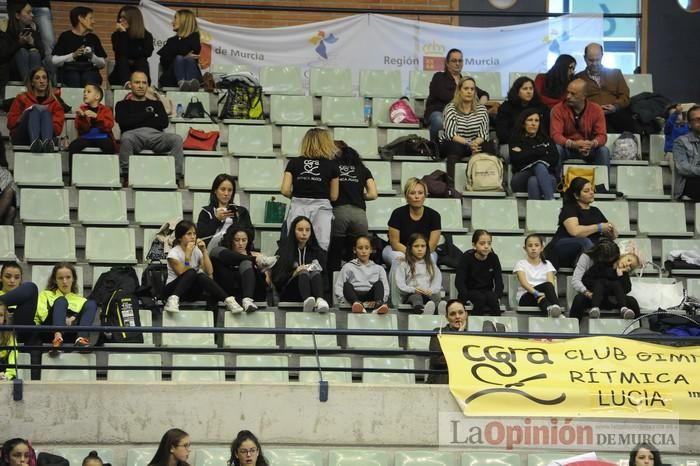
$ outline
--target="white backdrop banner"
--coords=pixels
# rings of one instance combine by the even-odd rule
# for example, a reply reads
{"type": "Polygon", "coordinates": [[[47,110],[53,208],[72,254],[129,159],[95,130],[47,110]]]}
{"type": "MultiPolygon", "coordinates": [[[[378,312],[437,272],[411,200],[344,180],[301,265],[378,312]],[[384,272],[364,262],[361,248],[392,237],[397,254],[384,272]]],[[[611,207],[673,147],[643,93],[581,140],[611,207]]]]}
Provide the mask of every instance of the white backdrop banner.
{"type": "MultiPolygon", "coordinates": [[[[353,70],[355,84],[360,69],[397,69],[401,71],[407,89],[409,70],[439,71],[443,69],[445,53],[451,48],[462,49],[465,58],[464,70],[468,72],[497,71],[501,72],[503,89],[507,90],[508,72],[542,72],[561,53],[573,54],[582,65],[581,55],[586,44],[593,41],[602,43],[604,22],[601,15],[568,15],[515,26],[481,28],[449,26],[375,14],[362,14],[326,21],[282,28],[250,28],[217,24],[199,19],[203,48],[200,64],[206,69],[211,63],[219,63],[249,65],[254,72],[264,65],[296,65],[305,70],[311,67],[346,67],[353,70]]],[[[157,51],[173,33],[171,25],[174,11],[149,0],[141,0],[141,7],[146,27],[153,35],[157,51]]],[[[155,53],[151,60],[152,70],[157,70],[158,57],[155,53]]]]}

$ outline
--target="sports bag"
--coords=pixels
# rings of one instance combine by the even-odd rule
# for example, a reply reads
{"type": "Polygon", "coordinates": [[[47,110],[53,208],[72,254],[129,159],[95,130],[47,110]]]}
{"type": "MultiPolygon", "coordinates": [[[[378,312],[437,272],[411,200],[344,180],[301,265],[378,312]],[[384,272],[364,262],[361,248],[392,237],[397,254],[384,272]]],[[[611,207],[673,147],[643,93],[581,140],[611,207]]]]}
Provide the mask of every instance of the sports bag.
{"type": "Polygon", "coordinates": [[[219,131],[206,131],[190,127],[187,135],[183,143],[183,149],[188,150],[193,150],[214,151],[216,147],[220,135],[219,131]]]}
{"type": "MultiPolygon", "coordinates": [[[[100,318],[102,325],[124,327],[140,327],[139,306],[139,299],[137,295],[140,290],[138,278],[134,269],[129,266],[115,266],[108,271],[100,275],[89,298],[95,301],[101,309],[100,318]]],[[[139,333],[115,332],[104,332],[105,341],[114,342],[143,343],[143,335],[139,333]]]]}
{"type": "Polygon", "coordinates": [[[411,107],[407,97],[403,97],[393,103],[389,108],[389,117],[392,122],[398,124],[402,123],[413,124],[419,123],[419,119],[411,107]]]}
{"type": "Polygon", "coordinates": [[[466,191],[503,191],[503,164],[501,158],[485,153],[478,153],[470,156],[466,170],[466,191]]]}
{"type": "Polygon", "coordinates": [[[219,83],[219,87],[227,91],[219,100],[219,105],[223,101],[219,116],[222,119],[264,119],[262,99],[263,94],[261,86],[251,79],[240,77],[231,78],[226,77],[219,83]]]}
{"type": "Polygon", "coordinates": [[[635,160],[639,158],[638,147],[636,139],[633,133],[628,131],[624,131],[613,144],[612,159],[615,160],[635,160]]]}
{"type": "Polygon", "coordinates": [[[148,291],[150,295],[153,299],[158,300],[163,298],[163,293],[167,279],[167,264],[163,262],[152,262],[146,266],[142,274],[141,284],[143,289],[148,291]]]}
{"type": "Polygon", "coordinates": [[[380,151],[381,157],[387,160],[392,160],[394,156],[398,155],[417,156],[428,157],[434,160],[438,158],[439,154],[437,143],[421,137],[415,134],[410,134],[398,138],[382,147],[380,151]]]}
{"type": "Polygon", "coordinates": [[[574,178],[581,177],[587,179],[591,184],[591,185],[595,186],[595,168],[591,167],[569,167],[565,172],[562,178],[562,181],[558,187],[558,191],[563,192],[567,190],[574,178]]]}
{"type": "Polygon", "coordinates": [[[440,266],[444,266],[456,269],[463,254],[463,253],[453,242],[451,234],[443,234],[444,242],[436,247],[437,263],[440,266]]]}
{"type": "Polygon", "coordinates": [[[461,198],[461,193],[455,190],[454,186],[454,182],[450,176],[445,172],[441,170],[436,170],[431,173],[422,177],[422,181],[427,185],[428,190],[428,194],[430,197],[443,198],[461,198]]]}
{"type": "Polygon", "coordinates": [[[177,219],[163,224],[153,239],[146,257],[147,261],[161,261],[166,259],[168,252],[172,249],[175,239],[174,230],[176,225],[180,219],[177,219]]]}

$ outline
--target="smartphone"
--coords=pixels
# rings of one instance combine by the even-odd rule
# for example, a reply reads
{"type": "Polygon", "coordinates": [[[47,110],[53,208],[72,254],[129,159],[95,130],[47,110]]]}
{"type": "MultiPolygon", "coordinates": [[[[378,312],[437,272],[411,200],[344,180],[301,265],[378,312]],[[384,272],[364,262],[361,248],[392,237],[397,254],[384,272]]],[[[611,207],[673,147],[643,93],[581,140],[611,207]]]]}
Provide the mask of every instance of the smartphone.
{"type": "Polygon", "coordinates": [[[227,208],[228,211],[233,213],[236,214],[237,214],[237,206],[234,204],[229,204],[227,208]]]}
{"type": "Polygon", "coordinates": [[[33,32],[33,28],[30,26],[24,26],[24,27],[21,34],[23,35],[27,34],[31,34],[33,32]]]}

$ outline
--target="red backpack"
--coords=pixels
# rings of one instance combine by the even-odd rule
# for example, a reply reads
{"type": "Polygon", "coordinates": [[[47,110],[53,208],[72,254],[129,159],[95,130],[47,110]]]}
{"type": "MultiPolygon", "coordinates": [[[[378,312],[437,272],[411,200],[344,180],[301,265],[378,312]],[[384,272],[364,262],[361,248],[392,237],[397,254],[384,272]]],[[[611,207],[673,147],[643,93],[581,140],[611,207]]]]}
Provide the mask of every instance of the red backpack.
{"type": "Polygon", "coordinates": [[[408,98],[404,97],[394,102],[389,108],[389,116],[392,123],[419,123],[419,118],[418,118],[408,102],[408,98]]]}

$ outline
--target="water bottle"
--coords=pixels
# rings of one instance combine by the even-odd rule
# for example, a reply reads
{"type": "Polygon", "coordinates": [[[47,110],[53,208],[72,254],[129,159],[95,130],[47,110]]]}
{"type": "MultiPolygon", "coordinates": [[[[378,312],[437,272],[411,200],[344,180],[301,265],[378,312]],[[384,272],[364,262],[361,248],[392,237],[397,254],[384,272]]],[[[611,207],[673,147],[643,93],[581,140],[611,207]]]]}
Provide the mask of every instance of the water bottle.
{"type": "Polygon", "coordinates": [[[179,103],[178,102],[176,109],[176,113],[178,118],[182,118],[184,114],[184,109],[183,104],[179,103]]]}
{"type": "Polygon", "coordinates": [[[366,99],[365,97],[364,110],[364,119],[366,124],[369,125],[371,120],[372,112],[372,103],[371,98],[367,97],[366,99]]]}

